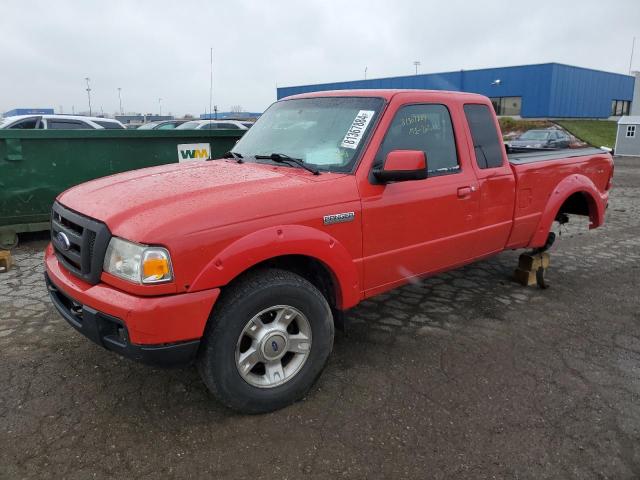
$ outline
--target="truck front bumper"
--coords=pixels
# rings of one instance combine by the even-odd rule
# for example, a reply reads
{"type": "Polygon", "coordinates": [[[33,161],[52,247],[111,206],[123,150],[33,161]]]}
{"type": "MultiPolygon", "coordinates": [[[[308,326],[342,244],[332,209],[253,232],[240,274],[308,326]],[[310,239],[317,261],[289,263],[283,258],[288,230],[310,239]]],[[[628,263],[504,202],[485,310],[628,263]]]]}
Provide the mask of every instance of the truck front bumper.
{"type": "Polygon", "coordinates": [[[80,280],[62,268],[49,246],[45,255],[46,270],[45,278],[52,303],[64,319],[74,328],[98,345],[134,360],[151,365],[167,367],[187,365],[194,360],[211,310],[220,292],[218,289],[156,297],[140,297],[123,292],[103,283],[91,285],[80,280]]]}

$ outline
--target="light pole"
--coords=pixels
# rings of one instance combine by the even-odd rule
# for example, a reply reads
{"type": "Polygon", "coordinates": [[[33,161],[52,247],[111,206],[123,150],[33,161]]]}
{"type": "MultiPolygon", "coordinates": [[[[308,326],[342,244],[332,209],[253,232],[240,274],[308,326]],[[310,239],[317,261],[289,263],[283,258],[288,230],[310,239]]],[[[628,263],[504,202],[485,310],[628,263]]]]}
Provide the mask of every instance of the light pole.
{"type": "Polygon", "coordinates": [[[629,75],[633,74],[632,73],[632,68],[634,52],[636,37],[633,37],[631,53],[630,57],[629,68],[629,75]]]}
{"type": "Polygon", "coordinates": [[[92,116],[91,100],[91,96],[90,91],[91,93],[90,83],[90,79],[89,77],[85,77],[86,82],[87,86],[86,90],[88,95],[89,111],[89,116],[92,116]]]}
{"type": "Polygon", "coordinates": [[[120,115],[123,115],[122,103],[121,96],[121,87],[118,87],[117,90],[118,90],[119,104],[120,115]]]}
{"type": "Polygon", "coordinates": [[[365,66],[364,73],[364,78],[366,81],[367,77],[367,73],[368,67],[365,66]]]}
{"type": "Polygon", "coordinates": [[[158,98],[159,108],[159,116],[162,116],[162,105],[161,107],[162,98],[158,98]]]}
{"type": "Polygon", "coordinates": [[[415,75],[419,74],[418,73],[418,66],[422,65],[421,64],[421,62],[416,60],[416,61],[413,62],[413,64],[415,67],[415,75]]]}

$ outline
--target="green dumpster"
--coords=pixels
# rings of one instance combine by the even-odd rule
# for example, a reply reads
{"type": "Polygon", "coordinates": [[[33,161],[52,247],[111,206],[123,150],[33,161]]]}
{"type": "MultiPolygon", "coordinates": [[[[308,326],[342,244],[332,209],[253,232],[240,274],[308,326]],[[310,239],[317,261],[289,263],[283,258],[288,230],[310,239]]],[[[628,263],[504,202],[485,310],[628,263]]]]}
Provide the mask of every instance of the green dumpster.
{"type": "Polygon", "coordinates": [[[56,196],[69,187],[96,178],[125,171],[186,160],[203,160],[208,157],[217,158],[230,149],[245,131],[234,130],[0,130],[0,248],[7,248],[17,243],[17,234],[22,232],[47,230],[51,206],[56,196]]]}

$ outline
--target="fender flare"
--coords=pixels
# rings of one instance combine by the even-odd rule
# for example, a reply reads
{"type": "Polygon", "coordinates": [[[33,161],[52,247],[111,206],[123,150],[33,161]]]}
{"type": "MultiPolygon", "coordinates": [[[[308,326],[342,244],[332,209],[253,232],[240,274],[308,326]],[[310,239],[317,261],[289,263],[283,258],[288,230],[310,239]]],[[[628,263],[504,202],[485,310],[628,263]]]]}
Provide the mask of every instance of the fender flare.
{"type": "Polygon", "coordinates": [[[604,220],[605,206],[601,195],[591,179],[584,175],[576,174],[572,174],[561,181],[551,193],[545,209],[538,224],[531,241],[529,247],[539,247],[544,245],[553,222],[565,201],[572,195],[576,193],[581,193],[585,196],[589,209],[590,225],[590,229],[600,226],[604,220]]]}
{"type": "Polygon", "coordinates": [[[333,277],[335,288],[337,308],[346,309],[356,305],[360,300],[361,292],[358,268],[352,257],[343,245],[327,233],[312,227],[301,225],[279,225],[255,231],[232,242],[207,263],[192,284],[190,290],[194,291],[221,287],[229,283],[238,276],[252,267],[267,260],[288,255],[299,255],[312,258],[322,263],[333,277]]]}

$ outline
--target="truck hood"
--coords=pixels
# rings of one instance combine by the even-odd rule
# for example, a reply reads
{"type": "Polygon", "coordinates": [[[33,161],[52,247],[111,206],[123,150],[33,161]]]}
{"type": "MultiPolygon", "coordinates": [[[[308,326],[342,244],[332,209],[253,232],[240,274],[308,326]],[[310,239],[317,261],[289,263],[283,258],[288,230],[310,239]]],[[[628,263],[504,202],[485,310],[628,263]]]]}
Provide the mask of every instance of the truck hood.
{"type": "Polygon", "coordinates": [[[251,163],[238,164],[234,161],[220,160],[166,165],[138,170],[101,178],[74,187],[60,194],[58,201],[70,209],[106,223],[113,235],[144,243],[163,243],[163,239],[185,235],[231,224],[299,210],[353,200],[355,188],[337,188],[329,194],[326,189],[327,183],[350,175],[326,173],[316,176],[302,169],[251,163]]]}

